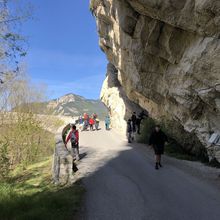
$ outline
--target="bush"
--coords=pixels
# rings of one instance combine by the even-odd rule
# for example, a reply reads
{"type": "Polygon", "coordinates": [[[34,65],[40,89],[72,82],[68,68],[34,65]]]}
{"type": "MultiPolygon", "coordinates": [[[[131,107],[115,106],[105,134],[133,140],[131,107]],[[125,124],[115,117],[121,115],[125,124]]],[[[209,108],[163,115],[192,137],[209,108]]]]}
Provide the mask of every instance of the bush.
{"type": "Polygon", "coordinates": [[[32,114],[25,114],[20,117],[12,122],[13,123],[6,124],[0,128],[0,172],[1,170],[0,178],[6,177],[9,171],[20,165],[24,168],[29,164],[37,161],[43,157],[48,156],[52,154],[55,143],[55,139],[53,134],[41,128],[38,120],[36,120],[32,114]]]}
{"type": "Polygon", "coordinates": [[[206,163],[207,161],[206,155],[203,148],[200,147],[196,148],[198,152],[190,153],[191,148],[187,149],[185,146],[189,146],[195,144],[193,143],[197,144],[194,139],[190,139],[190,136],[183,133],[182,134],[182,138],[181,143],[184,143],[184,146],[179,143],[178,141],[173,138],[176,136],[180,136],[179,132],[181,131],[181,128],[177,128],[172,122],[168,120],[162,119],[158,122],[154,121],[152,118],[148,118],[143,121],[141,128],[141,135],[138,136],[138,142],[148,144],[149,139],[152,132],[156,124],[160,124],[162,129],[168,137],[169,141],[165,148],[165,153],[170,156],[180,159],[193,161],[198,160],[199,160],[206,163]]]}
{"type": "Polygon", "coordinates": [[[8,151],[8,143],[4,143],[0,141],[0,180],[3,179],[7,178],[8,177],[10,165],[8,151]]]}
{"type": "Polygon", "coordinates": [[[147,143],[149,143],[149,139],[154,127],[155,127],[155,123],[153,119],[148,117],[149,118],[147,118],[142,121],[141,130],[141,135],[140,135],[137,137],[138,141],[138,142],[143,143],[149,144],[147,143]]]}

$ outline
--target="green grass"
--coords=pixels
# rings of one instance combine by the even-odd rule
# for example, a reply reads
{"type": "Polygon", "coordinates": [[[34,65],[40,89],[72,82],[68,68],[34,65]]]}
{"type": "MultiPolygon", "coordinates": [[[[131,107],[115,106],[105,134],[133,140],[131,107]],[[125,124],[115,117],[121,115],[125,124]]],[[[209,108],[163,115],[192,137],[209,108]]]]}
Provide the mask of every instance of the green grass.
{"type": "Polygon", "coordinates": [[[0,183],[0,219],[7,220],[15,219],[18,220],[24,220],[28,219],[35,220],[33,219],[39,220],[48,219],[46,220],[55,219],[63,219],[67,220],[73,218],[80,206],[84,190],[80,183],[68,187],[56,186],[52,184],[51,179],[51,159],[48,158],[43,161],[30,166],[24,171],[20,168],[17,168],[11,175],[7,182],[0,183]]]}

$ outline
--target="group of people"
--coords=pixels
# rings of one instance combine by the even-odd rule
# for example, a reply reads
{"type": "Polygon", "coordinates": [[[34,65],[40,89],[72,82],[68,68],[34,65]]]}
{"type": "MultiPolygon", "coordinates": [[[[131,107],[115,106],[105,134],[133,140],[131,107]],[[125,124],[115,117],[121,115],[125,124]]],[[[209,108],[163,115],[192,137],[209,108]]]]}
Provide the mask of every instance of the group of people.
{"type": "MultiPolygon", "coordinates": [[[[75,160],[78,161],[80,160],[79,147],[79,132],[75,124],[71,124],[70,129],[70,130],[65,132],[64,139],[65,148],[68,150],[67,147],[68,142],[70,141],[71,145],[71,152],[73,156],[73,160],[72,167],[73,172],[77,172],[79,170],[78,169],[75,163],[75,160]]],[[[79,128],[81,131],[85,131],[89,129],[88,128],[92,131],[95,129],[95,130],[99,130],[99,122],[98,115],[95,113],[90,116],[86,113],[84,113],[84,115],[79,117],[79,118],[76,122],[78,125],[79,123],[79,128]]],[[[108,116],[106,116],[105,121],[105,126],[106,130],[110,130],[110,122],[111,124],[110,117],[108,116]]]]}
{"type": "MultiPolygon", "coordinates": [[[[161,129],[159,125],[156,125],[149,139],[149,145],[154,149],[155,155],[155,169],[157,170],[162,167],[161,160],[161,156],[164,152],[164,147],[166,142],[168,142],[168,139],[164,132],[161,129]]],[[[73,172],[77,172],[78,168],[76,167],[75,160],[80,160],[79,147],[79,133],[76,127],[76,125],[72,125],[70,130],[68,134],[67,134],[64,142],[65,144],[66,149],[67,148],[67,144],[70,140],[71,141],[72,151],[73,155],[75,156],[73,160],[73,172]]],[[[127,124],[127,130],[128,142],[131,143],[134,137],[132,134],[136,133],[140,134],[140,129],[141,121],[146,117],[148,117],[148,113],[147,115],[143,110],[137,117],[136,112],[133,112],[133,113],[130,119],[128,119],[127,124]]],[[[90,118],[89,115],[85,113],[83,117],[84,118],[80,117],[78,121],[79,125],[83,125],[83,130],[87,129],[88,125],[90,128],[92,131],[95,124],[95,128],[98,129],[99,121],[97,118],[97,114],[94,113],[90,118]]],[[[110,130],[110,118],[108,115],[105,120],[105,126],[106,130],[110,130]]]]}
{"type": "Polygon", "coordinates": [[[134,135],[135,133],[140,134],[141,134],[140,132],[141,128],[141,124],[142,120],[146,117],[148,117],[148,114],[144,111],[142,111],[138,116],[135,111],[134,113],[133,111],[132,117],[128,119],[127,124],[127,134],[128,142],[131,143],[134,139],[134,135]]]}
{"type": "Polygon", "coordinates": [[[86,113],[84,113],[84,115],[79,117],[78,121],[80,130],[83,131],[87,131],[89,129],[90,131],[99,130],[99,124],[100,122],[98,118],[98,115],[95,113],[90,116],[86,113]]]}
{"type": "MultiPolygon", "coordinates": [[[[166,142],[168,142],[168,139],[164,132],[161,129],[159,125],[156,125],[153,131],[150,136],[149,141],[149,145],[154,149],[155,157],[155,169],[157,170],[162,167],[161,160],[161,155],[164,154],[164,147],[166,142]]],[[[143,110],[137,117],[136,112],[133,112],[132,116],[128,119],[127,124],[127,133],[128,143],[131,143],[134,139],[134,134],[136,133],[141,134],[140,131],[141,121],[146,117],[148,117],[148,113],[147,115],[143,110]]]]}

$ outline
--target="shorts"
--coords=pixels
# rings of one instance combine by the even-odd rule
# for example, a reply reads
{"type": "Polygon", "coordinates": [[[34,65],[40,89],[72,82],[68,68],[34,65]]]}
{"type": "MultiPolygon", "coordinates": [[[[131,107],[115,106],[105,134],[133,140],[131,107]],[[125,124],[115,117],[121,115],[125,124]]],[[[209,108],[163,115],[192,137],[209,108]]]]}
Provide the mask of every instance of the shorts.
{"type": "Polygon", "coordinates": [[[155,154],[156,155],[160,155],[164,154],[164,147],[162,146],[155,146],[153,147],[155,154]]]}
{"type": "Polygon", "coordinates": [[[79,146],[80,145],[76,144],[71,143],[72,148],[79,148],[79,146]]]}

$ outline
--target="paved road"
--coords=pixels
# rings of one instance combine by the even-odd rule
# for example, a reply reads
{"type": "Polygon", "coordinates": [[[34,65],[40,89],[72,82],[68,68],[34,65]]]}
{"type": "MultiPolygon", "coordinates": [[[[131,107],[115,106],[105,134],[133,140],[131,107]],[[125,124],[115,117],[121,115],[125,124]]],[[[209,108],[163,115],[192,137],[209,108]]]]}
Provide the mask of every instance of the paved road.
{"type": "Polygon", "coordinates": [[[137,144],[129,145],[118,135],[113,132],[103,131],[85,132],[81,133],[81,153],[85,155],[79,165],[81,175],[87,191],[85,196],[85,200],[81,215],[78,219],[93,220],[220,220],[220,192],[217,184],[220,180],[217,176],[217,170],[204,167],[198,163],[185,162],[166,157],[165,156],[164,167],[157,172],[154,168],[152,151],[143,145],[137,144]],[[205,177],[208,172],[212,180],[217,182],[213,183],[205,177]]]}

